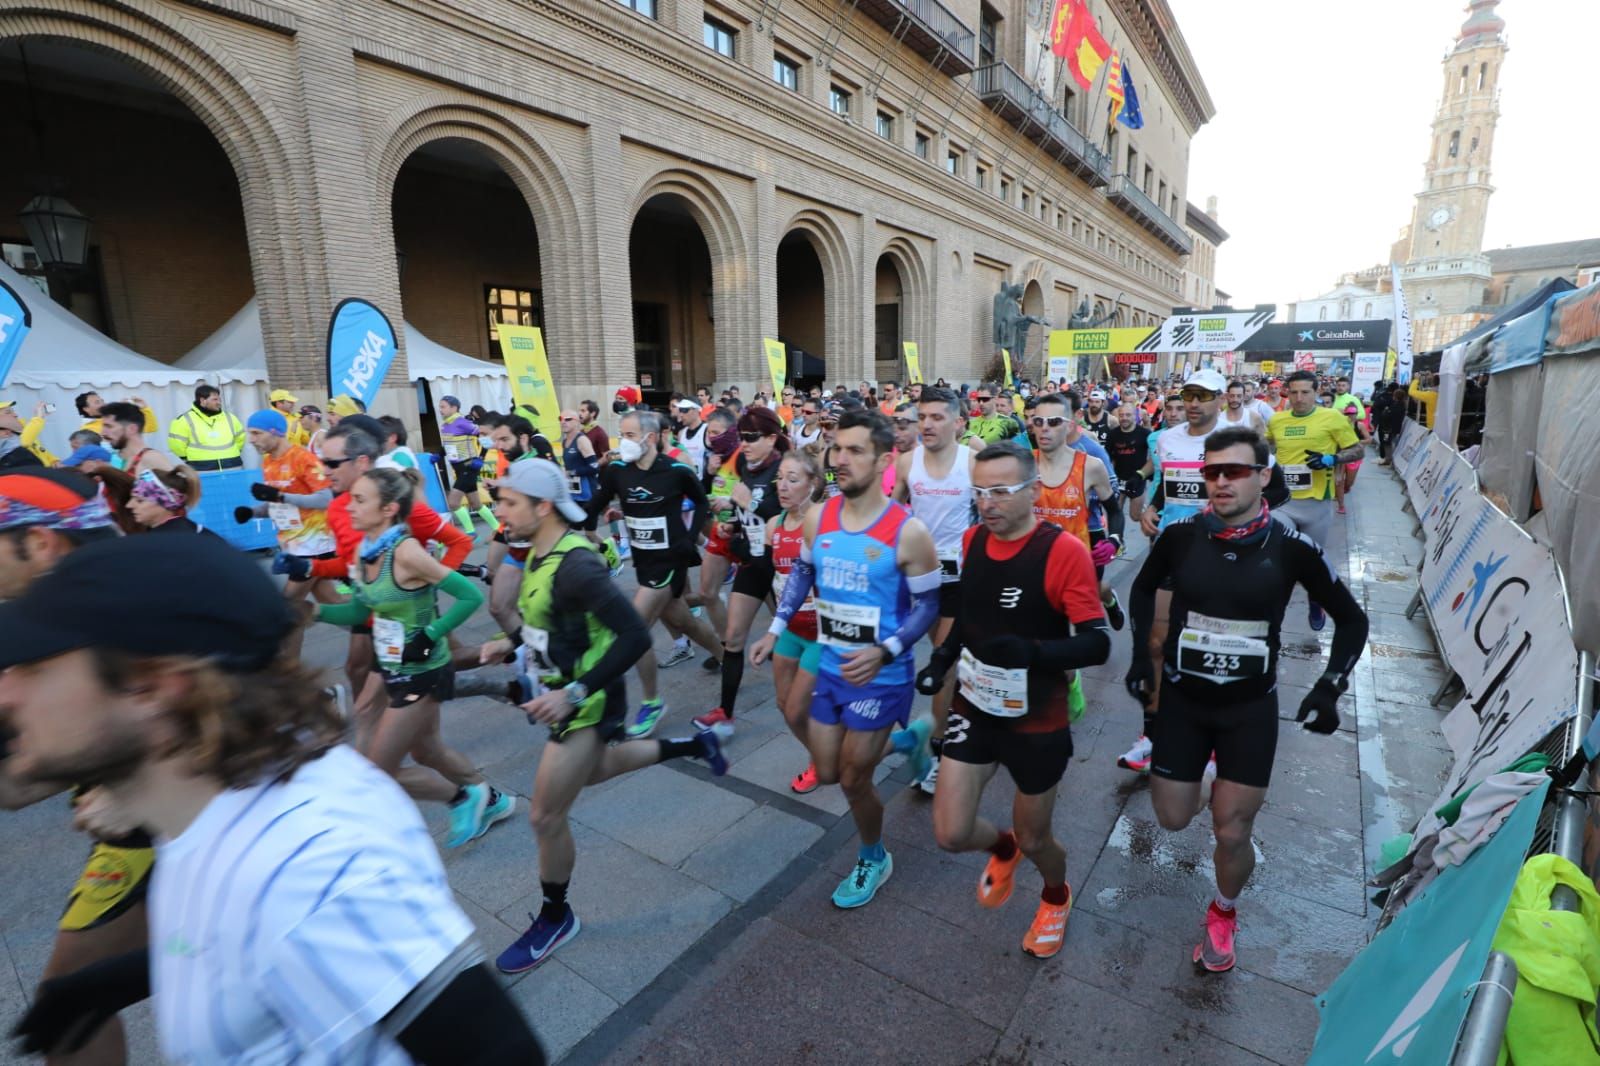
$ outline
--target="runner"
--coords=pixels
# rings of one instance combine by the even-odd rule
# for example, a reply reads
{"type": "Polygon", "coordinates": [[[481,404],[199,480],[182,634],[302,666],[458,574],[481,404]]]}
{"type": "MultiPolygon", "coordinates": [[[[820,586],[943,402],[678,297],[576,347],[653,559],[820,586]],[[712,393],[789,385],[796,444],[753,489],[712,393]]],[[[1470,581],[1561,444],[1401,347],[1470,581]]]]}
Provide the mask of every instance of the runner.
{"type": "Polygon", "coordinates": [[[1219,423],[1220,427],[1238,426],[1249,429],[1264,435],[1266,422],[1255,408],[1254,401],[1247,403],[1246,387],[1242,381],[1234,380],[1227,383],[1225,395],[1225,406],[1221,413],[1219,423]]]}
{"type": "Polygon", "coordinates": [[[1334,391],[1333,408],[1343,413],[1346,406],[1354,406],[1356,410],[1356,421],[1366,422],[1368,413],[1365,404],[1351,392],[1351,379],[1345,375],[1339,375],[1334,381],[1334,391]]]}
{"type": "Polygon", "coordinates": [[[1025,854],[1039,869],[1045,881],[1041,901],[1021,947],[1029,955],[1045,959],[1059,952],[1071,903],[1064,849],[1050,829],[1057,788],[1073,753],[1069,679],[1075,670],[1107,661],[1111,645],[1088,552],[1058,526],[1036,519],[1037,471],[1032,453],[1017,445],[1003,442],[978,453],[972,483],[982,524],[964,533],[959,591],[962,617],[916,679],[919,692],[933,692],[954,671],[960,683],[944,738],[945,768],[933,811],[935,837],[942,848],[953,852],[986,850],[992,854],[976,889],[979,905],[995,909],[1010,899],[1017,864],[1025,854]],[[997,766],[1004,766],[1016,787],[1012,829],[1002,831],[977,815],[980,797],[997,766]]]}
{"type": "Polygon", "coordinates": [[[1097,387],[1088,394],[1086,409],[1079,415],[1078,421],[1093,437],[1103,449],[1113,424],[1106,408],[1107,394],[1097,387]]]}
{"type": "MultiPolygon", "coordinates": [[[[820,783],[840,783],[861,839],[857,863],[831,896],[840,909],[867,905],[893,870],[892,858],[881,843],[883,810],[872,774],[889,747],[891,727],[906,724],[913,696],[914,644],[936,621],[941,575],[933,540],[923,523],[882,493],[882,475],[893,440],[892,425],[877,411],[853,410],[841,417],[833,457],[841,496],[806,514],[801,553],[769,631],[750,650],[751,663],[763,663],[813,589],[822,651],[815,694],[810,709],[809,744],[820,783]]],[[[910,754],[914,778],[927,773],[929,724],[920,719],[898,734],[892,749],[910,754]]]]}
{"type": "Polygon", "coordinates": [[[148,929],[122,954],[45,982],[19,1027],[29,1050],[62,1052],[107,1014],[151,995],[164,1060],[196,1063],[289,1061],[458,1063],[543,1062],[542,1052],[511,1000],[480,961],[471,921],[456,905],[424,823],[399,788],[338,740],[344,725],[314,674],[280,651],[292,624],[289,607],[252,561],[217,538],[133,537],[83,547],[63,560],[21,599],[0,607],[0,709],[15,732],[10,762],[23,780],[92,784],[118,822],[148,826],[159,841],[160,873],[150,881],[148,929]],[[139,625],[103,609],[106,589],[116,589],[142,606],[139,625]],[[202,573],[207,596],[171,596],[202,573]]]}
{"type": "MultiPolygon", "coordinates": [[[[733,558],[731,548],[723,529],[732,523],[736,511],[731,496],[738,479],[738,463],[741,441],[737,424],[738,416],[726,406],[719,406],[708,417],[706,467],[700,481],[707,486],[709,518],[698,555],[699,587],[696,599],[715,633],[725,633],[727,629],[727,607],[722,598],[722,589],[732,578],[733,558]]],[[[711,674],[721,670],[720,651],[702,661],[702,668],[711,674]]]]}
{"type": "Polygon", "coordinates": [[[181,463],[170,470],[148,472],[131,482],[126,506],[130,515],[140,528],[165,533],[209,533],[186,516],[187,512],[199,502],[201,491],[199,475],[181,463]]]}
{"type": "Polygon", "coordinates": [[[135,476],[147,470],[170,470],[175,464],[172,458],[145,443],[143,432],[145,421],[144,411],[132,403],[116,402],[104,404],[100,409],[103,439],[115,453],[117,466],[135,476]]]}
{"type": "Polygon", "coordinates": [[[527,574],[517,599],[521,623],[512,636],[485,643],[479,657],[485,663],[500,661],[515,646],[525,666],[526,701],[522,705],[530,721],[550,727],[550,737],[536,765],[529,817],[537,840],[542,906],[523,935],[501,953],[496,964],[503,973],[521,973],[538,965],[579,932],[580,923],[567,898],[576,856],[568,813],[582,788],[668,759],[685,756],[703,759],[718,776],[728,768],[715,735],[705,731],[688,738],[622,741],[627,714],[626,671],[650,651],[649,628],[607,576],[607,568],[595,546],[578,529],[587,513],[567,492],[567,474],[550,462],[533,459],[515,463],[500,483],[497,505],[504,527],[514,539],[530,543],[527,574]]]}
{"type": "Polygon", "coordinates": [[[776,414],[769,408],[751,406],[738,419],[741,446],[735,461],[737,480],[728,496],[735,508],[732,522],[724,523],[719,533],[739,563],[727,607],[727,619],[720,666],[720,702],[712,710],[692,720],[697,729],[715,731],[721,740],[733,737],[736,702],[745,667],[745,644],[757,610],[770,597],[774,574],[768,559],[770,522],[783,509],[775,488],[782,458],[791,445],[776,414]]]}
{"type": "MultiPolygon", "coordinates": [[[[1334,478],[1337,504],[1336,513],[1342,515],[1347,514],[1345,501],[1348,494],[1352,492],[1363,459],[1355,459],[1342,466],[1334,478]]],[[[1366,447],[1372,443],[1372,439],[1361,418],[1359,404],[1350,402],[1342,407],[1341,412],[1349,422],[1363,449],[1364,455],[1366,447]]]]}
{"type": "Polygon", "coordinates": [[[1009,403],[1003,411],[998,404],[998,387],[992,383],[983,383],[971,395],[979,414],[970,419],[967,427],[969,435],[975,437],[984,445],[1014,438],[1018,432],[1017,420],[1011,415],[1009,403]]]}
{"type": "MultiPolygon", "coordinates": [[[[1337,467],[1361,459],[1365,451],[1345,415],[1317,405],[1316,375],[1309,371],[1296,371],[1287,378],[1289,409],[1275,415],[1268,428],[1267,438],[1273,448],[1277,463],[1281,465],[1292,499],[1275,513],[1321,548],[1326,545],[1335,511],[1335,478],[1343,478],[1337,467]]],[[[1324,608],[1313,598],[1308,607],[1308,625],[1317,632],[1327,624],[1324,608]]]]}
{"type": "Polygon", "coordinates": [[[1098,501],[1114,513],[1117,509],[1116,483],[1112,480],[1110,456],[1073,418],[1076,393],[1041,396],[1030,421],[1039,446],[1036,458],[1041,482],[1035,507],[1038,518],[1058,525],[1079,539],[1089,549],[1101,582],[1101,598],[1113,628],[1120,630],[1126,621],[1115,593],[1104,577],[1104,568],[1116,555],[1117,543],[1107,538],[1104,528],[1104,517],[1095,515],[1094,504],[1098,501]]]}
{"type": "MultiPolygon", "coordinates": [[[[927,527],[933,538],[941,570],[939,616],[929,635],[935,648],[944,642],[955,622],[960,604],[962,537],[974,522],[972,479],[977,454],[956,440],[960,424],[960,400],[946,389],[927,388],[918,407],[921,446],[899,457],[895,499],[910,506],[911,513],[927,527]]],[[[940,766],[939,756],[956,681],[952,677],[933,694],[930,745],[932,756],[927,774],[917,783],[924,793],[934,795],[940,766]]]]}
{"type": "Polygon", "coordinates": [[[493,530],[498,528],[493,512],[479,493],[479,477],[482,466],[484,446],[480,438],[488,433],[488,427],[481,428],[461,415],[459,398],[445,395],[438,400],[438,425],[444,456],[454,473],[447,498],[447,507],[462,529],[471,536],[476,534],[473,518],[473,511],[493,530]]]}
{"type": "Polygon", "coordinates": [[[791,440],[796,447],[805,448],[819,442],[822,434],[820,422],[822,404],[819,398],[811,397],[804,400],[800,405],[799,416],[791,430],[791,440]]]}
{"type": "Polygon", "coordinates": [[[375,463],[378,468],[409,469],[420,469],[420,464],[414,451],[407,446],[408,432],[403,421],[394,415],[384,415],[376,419],[386,433],[381,442],[382,454],[375,463]]]}
{"type": "Polygon", "coordinates": [[[677,438],[689,465],[697,477],[703,477],[706,471],[707,449],[709,436],[708,423],[701,417],[699,405],[685,397],[675,402],[674,411],[679,427],[677,438]]]}
{"type": "MultiPolygon", "coordinates": [[[[528,543],[513,539],[505,530],[496,528],[485,556],[490,583],[490,613],[507,633],[514,632],[520,624],[516,606],[519,588],[523,580],[523,565],[529,550],[528,543]]],[[[553,460],[554,454],[549,441],[525,418],[515,415],[494,415],[484,420],[490,447],[496,455],[495,488],[516,464],[533,459],[553,460]]],[[[588,438],[578,435],[586,444],[588,438]]]]}
{"type": "MultiPolygon", "coordinates": [[[[648,628],[664,617],[716,658],[721,655],[721,643],[705,619],[693,617],[683,599],[690,569],[696,562],[695,540],[708,515],[708,503],[699,481],[688,466],[660,453],[662,420],[653,412],[636,410],[623,414],[620,425],[619,461],[608,464],[602,471],[597,492],[584,507],[588,515],[603,515],[612,501],[617,499],[628,531],[638,587],[632,604],[648,628]],[[685,500],[693,506],[685,523],[685,500]]],[[[643,694],[640,709],[625,730],[631,739],[650,735],[666,709],[658,690],[658,665],[653,649],[647,649],[636,662],[643,694]]]]}
{"type": "MultiPolygon", "coordinates": [[[[247,438],[261,456],[261,482],[251,485],[250,493],[261,504],[236,508],[234,519],[271,518],[281,552],[287,555],[318,559],[335,559],[336,543],[327,521],[327,508],[334,494],[322,464],[308,449],[289,443],[287,422],[279,411],[267,409],[253,413],[247,421],[247,438]]],[[[283,588],[284,597],[296,602],[312,591],[324,604],[340,601],[330,582],[300,581],[290,578],[283,588]]],[[[298,654],[298,643],[287,649],[298,654]]]]}
{"type": "MultiPolygon", "coordinates": [[[[1152,433],[1146,427],[1136,424],[1140,408],[1130,402],[1119,405],[1116,414],[1117,424],[1108,432],[1105,447],[1112,460],[1112,472],[1118,480],[1120,495],[1128,501],[1128,510],[1134,522],[1139,523],[1144,509],[1144,496],[1146,485],[1144,471],[1149,462],[1152,433]]],[[[1123,515],[1120,509],[1113,519],[1111,533],[1118,538],[1118,555],[1122,554],[1123,515]]]]}
{"type": "MultiPolygon", "coordinates": [[[[1168,523],[1134,582],[1131,602],[1135,669],[1151,669],[1141,650],[1150,637],[1158,588],[1172,587],[1150,772],[1152,800],[1159,823],[1169,831],[1183,830],[1205,805],[1202,783],[1214,754],[1215,779],[1210,798],[1215,839],[1216,896],[1207,908],[1202,939],[1192,960],[1214,973],[1230,969],[1235,963],[1236,903],[1255,865],[1251,831],[1269,784],[1279,729],[1276,679],[1282,618],[1296,583],[1331,612],[1337,624],[1328,665],[1300,706],[1296,719],[1312,732],[1331,735],[1340,723],[1336,705],[1367,638],[1367,619],[1316,543],[1272,520],[1262,494],[1268,479],[1268,447],[1253,431],[1227,427],[1205,440],[1200,468],[1208,499],[1183,519],[1168,523]]],[[[1156,675],[1146,672],[1138,682],[1149,684],[1156,675]]]]}

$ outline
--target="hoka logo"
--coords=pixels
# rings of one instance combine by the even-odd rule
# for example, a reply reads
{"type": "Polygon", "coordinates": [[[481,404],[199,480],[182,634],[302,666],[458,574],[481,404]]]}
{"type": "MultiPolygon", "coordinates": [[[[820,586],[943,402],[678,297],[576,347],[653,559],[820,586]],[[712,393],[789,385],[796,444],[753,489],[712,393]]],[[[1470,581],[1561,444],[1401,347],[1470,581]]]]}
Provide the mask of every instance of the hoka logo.
{"type": "Polygon", "coordinates": [[[1419,1031],[1421,1024],[1437,1004],[1449,981],[1469,946],[1470,941],[1464,941],[1449,956],[1445,958],[1416,992],[1371,1050],[1365,1061],[1370,1063],[1386,1049],[1395,1059],[1404,1056],[1419,1031]]]}
{"type": "Polygon", "coordinates": [[[1009,587],[1001,590],[999,598],[999,603],[1002,608],[1010,609],[1014,608],[1019,604],[1023,589],[1016,587],[1009,587]]]}

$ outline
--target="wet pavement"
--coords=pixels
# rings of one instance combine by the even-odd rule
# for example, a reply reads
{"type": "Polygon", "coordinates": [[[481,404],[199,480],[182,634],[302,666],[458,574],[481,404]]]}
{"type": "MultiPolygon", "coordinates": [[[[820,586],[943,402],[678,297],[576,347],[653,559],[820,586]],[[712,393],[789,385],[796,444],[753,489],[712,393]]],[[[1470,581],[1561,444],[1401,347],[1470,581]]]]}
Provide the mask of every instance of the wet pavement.
{"type": "MultiPolygon", "coordinates": [[[[1330,633],[1313,634],[1299,593],[1285,618],[1279,746],[1271,793],[1256,826],[1257,871],[1240,902],[1239,966],[1227,975],[1197,974],[1189,958],[1212,887],[1209,817],[1174,835],[1156,826],[1146,781],[1114,765],[1139,730],[1139,711],[1121,687],[1130,654],[1127,632],[1116,635],[1111,661],[1084,673],[1089,709],[1074,731],[1076,750],[1057,801],[1056,832],[1067,848],[1074,905],[1063,952],[1042,963],[1019,950],[1042,881],[1024,862],[1012,901],[995,912],[978,907],[973,893],[985,856],[943,854],[932,839],[929,799],[908,786],[898,757],[879,768],[894,874],[871,906],[842,913],[828,897],[855,859],[855,833],[837,788],[795,797],[786,784],[806,759],[777,714],[767,671],[747,671],[729,774],[718,780],[691,762],[657,766],[586,791],[573,811],[579,860],[570,894],[584,931],[541,969],[507,984],[553,1054],[569,1063],[905,1063],[909,1064],[1302,1063],[1318,1022],[1313,1001],[1371,936],[1377,914],[1361,884],[1377,848],[1432,801],[1450,758],[1429,699],[1446,675],[1424,622],[1404,618],[1421,552],[1396,479],[1369,460],[1328,552],[1372,617],[1371,647],[1357,669],[1341,729],[1328,738],[1305,733],[1291,719],[1322,666],[1330,633]]],[[[85,849],[58,798],[0,821],[0,859],[12,875],[0,882],[0,1024],[9,1029],[43,970],[62,896],[75,877],[85,849]]],[[[536,853],[520,798],[516,817],[445,859],[451,882],[491,956],[516,937],[537,905],[536,853]]],[[[444,733],[503,789],[526,797],[544,738],[514,708],[480,696],[447,705],[444,733]]],[[[696,660],[660,673],[670,712],[657,735],[678,734],[715,699],[716,682],[696,660]]],[[[160,1062],[146,1008],[127,1012],[131,1063],[160,1062]]],[[[308,638],[307,657],[328,666],[343,660],[343,637],[323,626],[308,638]]],[[[984,815],[1006,825],[1013,790],[1002,772],[983,796],[984,815]]],[[[1138,532],[1110,573],[1124,596],[1144,553],[1138,532]]],[[[489,635],[486,615],[466,627],[469,640],[489,635]]],[[[442,839],[443,811],[424,812],[442,839]]]]}

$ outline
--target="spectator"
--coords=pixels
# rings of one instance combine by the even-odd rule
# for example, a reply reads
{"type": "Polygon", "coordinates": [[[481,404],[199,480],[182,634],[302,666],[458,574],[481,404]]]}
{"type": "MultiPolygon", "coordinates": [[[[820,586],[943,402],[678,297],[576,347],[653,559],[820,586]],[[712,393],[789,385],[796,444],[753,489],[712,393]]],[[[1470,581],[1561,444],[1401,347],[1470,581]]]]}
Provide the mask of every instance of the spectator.
{"type": "Polygon", "coordinates": [[[208,384],[196,386],[193,406],[173,422],[169,430],[168,443],[172,454],[192,468],[201,472],[241,468],[243,464],[242,455],[245,439],[245,428],[237,417],[224,410],[220,390],[208,384]]]}

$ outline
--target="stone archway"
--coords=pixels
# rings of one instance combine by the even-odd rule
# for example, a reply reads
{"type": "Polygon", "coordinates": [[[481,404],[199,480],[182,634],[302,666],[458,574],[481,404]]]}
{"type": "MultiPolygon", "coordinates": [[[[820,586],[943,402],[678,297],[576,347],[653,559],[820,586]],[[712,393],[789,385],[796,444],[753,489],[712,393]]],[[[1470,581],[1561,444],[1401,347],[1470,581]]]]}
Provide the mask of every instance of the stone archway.
{"type": "Polygon", "coordinates": [[[940,372],[938,360],[941,354],[934,332],[934,319],[932,315],[928,266],[921,252],[907,237],[895,236],[883,246],[876,261],[887,259],[897,273],[900,284],[900,340],[918,342],[924,379],[935,380],[940,372]]]}
{"type": "Polygon", "coordinates": [[[811,354],[835,359],[829,370],[844,366],[840,360],[848,359],[854,333],[852,325],[860,320],[860,310],[848,244],[842,232],[832,218],[820,210],[808,208],[797,212],[783,228],[778,250],[775,276],[778,297],[779,335],[789,343],[798,344],[811,354]],[[799,295],[794,289],[794,266],[805,266],[805,256],[795,247],[798,242],[807,245],[820,272],[822,308],[821,320],[806,332],[820,336],[821,344],[812,351],[803,341],[782,337],[785,330],[792,327],[799,295]]]}

